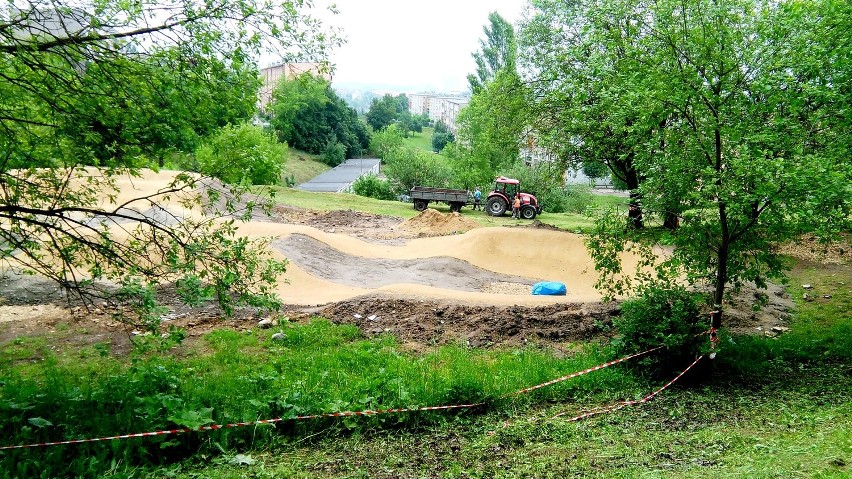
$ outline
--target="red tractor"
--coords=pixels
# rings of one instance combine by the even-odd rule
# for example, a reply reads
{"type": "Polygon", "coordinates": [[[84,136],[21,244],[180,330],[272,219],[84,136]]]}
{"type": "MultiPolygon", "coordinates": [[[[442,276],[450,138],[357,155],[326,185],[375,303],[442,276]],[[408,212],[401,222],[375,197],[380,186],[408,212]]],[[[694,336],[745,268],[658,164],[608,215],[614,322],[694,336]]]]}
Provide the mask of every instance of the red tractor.
{"type": "Polygon", "coordinates": [[[493,216],[502,216],[510,208],[516,194],[520,195],[521,203],[520,216],[525,219],[534,219],[536,215],[541,214],[541,206],[534,194],[522,192],[520,188],[520,181],[516,179],[512,179],[500,176],[496,180],[494,190],[489,193],[486,202],[486,211],[493,216]]]}

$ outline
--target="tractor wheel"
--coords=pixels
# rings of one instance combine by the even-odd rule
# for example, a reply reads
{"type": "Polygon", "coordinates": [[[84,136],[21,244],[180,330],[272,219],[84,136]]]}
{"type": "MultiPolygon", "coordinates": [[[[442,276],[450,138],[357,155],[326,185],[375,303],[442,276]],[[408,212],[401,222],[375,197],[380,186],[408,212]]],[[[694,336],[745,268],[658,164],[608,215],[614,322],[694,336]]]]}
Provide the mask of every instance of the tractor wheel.
{"type": "Polygon", "coordinates": [[[414,203],[414,209],[421,212],[427,209],[428,203],[427,201],[423,200],[415,200],[414,203]]]}
{"type": "Polygon", "coordinates": [[[458,213],[461,211],[462,207],[462,203],[455,202],[450,204],[450,208],[451,212],[458,213]]]}
{"type": "Polygon", "coordinates": [[[503,199],[497,196],[488,199],[486,204],[486,208],[488,212],[491,216],[503,216],[507,208],[507,206],[503,199]]]}
{"type": "Polygon", "coordinates": [[[521,217],[524,219],[530,220],[534,219],[536,215],[536,211],[534,207],[530,205],[525,205],[527,206],[522,207],[520,213],[521,217]]]}

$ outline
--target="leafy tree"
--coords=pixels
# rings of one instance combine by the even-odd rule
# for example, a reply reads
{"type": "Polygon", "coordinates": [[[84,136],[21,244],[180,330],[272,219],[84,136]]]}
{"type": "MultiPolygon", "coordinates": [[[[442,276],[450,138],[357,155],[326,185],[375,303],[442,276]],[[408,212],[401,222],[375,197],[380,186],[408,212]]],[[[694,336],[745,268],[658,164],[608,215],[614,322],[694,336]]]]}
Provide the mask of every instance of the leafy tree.
{"type": "Polygon", "coordinates": [[[331,166],[337,166],[344,162],[345,159],[346,147],[342,144],[334,140],[330,140],[327,144],[326,148],[322,155],[323,162],[331,166]]]}
{"type": "Polygon", "coordinates": [[[388,128],[374,133],[370,145],[370,150],[379,158],[386,162],[393,158],[397,158],[400,152],[404,147],[404,141],[402,133],[397,125],[390,125],[388,128]]]}
{"type": "Polygon", "coordinates": [[[562,2],[551,0],[536,0],[531,18],[522,27],[521,42],[524,62],[534,66],[535,75],[530,81],[536,139],[541,146],[555,153],[566,166],[576,168],[588,162],[606,164],[615,179],[625,183],[631,194],[631,223],[637,227],[643,224],[639,187],[644,175],[636,166],[636,157],[653,147],[647,138],[665,122],[665,114],[649,105],[637,105],[648,65],[634,60],[642,48],[640,42],[647,36],[647,30],[635,27],[642,22],[642,12],[633,7],[639,2],[612,0],[605,1],[589,0],[562,2]]]}
{"type": "Polygon", "coordinates": [[[372,127],[374,131],[379,131],[394,123],[401,112],[407,111],[407,99],[405,102],[405,109],[403,109],[401,101],[396,97],[386,93],[381,99],[373,99],[369,110],[366,114],[366,121],[372,127]]]}
{"type": "MultiPolygon", "coordinates": [[[[514,164],[519,156],[520,149],[525,146],[529,131],[528,90],[516,73],[512,71],[505,70],[498,73],[497,77],[477,94],[473,95],[470,102],[460,113],[457,121],[459,142],[463,147],[466,155],[475,158],[475,163],[489,166],[492,172],[514,164]]],[[[441,131],[437,123],[434,131],[441,131]]]]}
{"type": "Polygon", "coordinates": [[[428,125],[428,118],[424,115],[415,115],[411,117],[411,130],[417,133],[422,133],[423,127],[428,125]]]}
{"type": "Polygon", "coordinates": [[[405,113],[409,113],[409,103],[407,95],[403,94],[400,94],[395,97],[396,101],[396,110],[397,114],[405,113]]]}
{"type": "Polygon", "coordinates": [[[597,161],[584,161],[582,164],[582,173],[592,180],[607,177],[610,173],[608,168],[604,163],[597,161]]]}
{"type": "Polygon", "coordinates": [[[139,308],[141,326],[155,327],[158,319],[154,291],[157,284],[173,282],[184,300],[193,303],[212,295],[228,310],[237,304],[275,305],[274,282],[284,265],[266,254],[257,242],[237,236],[233,222],[179,215],[166,208],[169,200],[189,205],[224,197],[197,175],[180,174],[154,195],[134,197],[131,191],[116,191],[117,178],[140,175],[133,167],[149,163],[143,155],[159,148],[186,148],[193,136],[186,131],[200,118],[205,132],[218,123],[215,112],[241,111],[251,88],[213,92],[231,81],[243,82],[262,43],[319,58],[325,55],[326,48],[338,43],[294,1],[277,7],[252,1],[213,0],[202,3],[178,0],[167,4],[150,1],[124,2],[83,0],[68,8],[53,2],[34,1],[0,14],[0,152],[0,236],[3,261],[54,280],[85,299],[104,298],[124,300],[139,308]],[[204,99],[200,117],[190,110],[197,99],[204,99]],[[104,279],[119,289],[101,287],[104,279]],[[99,169],[80,168],[86,165],[100,165],[99,169]],[[144,131],[148,121],[154,132],[144,131]],[[239,98],[229,97],[236,90],[239,98]]]}
{"type": "Polygon", "coordinates": [[[415,148],[405,147],[386,159],[387,163],[384,169],[384,173],[390,180],[396,194],[407,194],[411,188],[418,185],[436,187],[447,187],[451,184],[452,172],[450,165],[444,157],[415,148]]]}
{"type": "Polygon", "coordinates": [[[483,157],[471,154],[468,149],[464,148],[457,142],[453,142],[446,145],[441,152],[441,155],[447,158],[453,173],[451,187],[472,190],[478,186],[488,188],[488,185],[493,182],[495,175],[493,170],[483,157]]]}
{"type": "Polygon", "coordinates": [[[515,33],[513,27],[496,12],[491,12],[488,17],[489,25],[482,27],[486,38],[480,40],[480,51],[472,54],[477,66],[476,73],[467,75],[470,90],[474,95],[480,92],[485,86],[496,78],[498,72],[505,70],[515,72],[516,68],[517,47],[515,39],[515,33]]]}
{"type": "MultiPolygon", "coordinates": [[[[852,171],[848,162],[849,142],[844,140],[839,147],[832,141],[849,131],[849,117],[838,116],[834,106],[839,100],[849,104],[849,75],[823,59],[828,56],[847,66],[850,55],[842,40],[849,40],[850,8],[829,0],[813,2],[674,0],[643,5],[636,28],[650,33],[632,60],[646,67],[634,104],[665,117],[666,127],[655,130],[648,141],[658,153],[636,155],[637,166],[647,177],[640,187],[646,209],[665,212],[674,201],[680,206],[682,226],[671,238],[675,251],[657,267],[655,277],[644,276],[640,280],[671,281],[679,277],[712,287],[711,302],[720,313],[729,286],[737,287],[749,280],[762,287],[767,279],[782,278],[784,265],[777,254],[777,245],[807,230],[830,236],[849,226],[852,201],[849,197],[852,171]],[[828,22],[820,12],[827,10],[838,14],[828,22]]],[[[630,286],[612,276],[620,268],[608,260],[613,252],[625,248],[628,237],[609,219],[589,242],[606,282],[625,290],[630,286]]],[[[717,314],[714,326],[720,326],[722,315],[717,314]]]]}
{"type": "Polygon", "coordinates": [[[449,127],[441,120],[439,120],[435,122],[435,123],[433,131],[435,133],[448,133],[449,131],[449,127]]]}
{"type": "Polygon", "coordinates": [[[450,132],[436,132],[438,133],[433,133],[431,141],[433,150],[436,152],[441,152],[448,143],[453,143],[455,140],[455,136],[450,132]]]}
{"type": "MultiPolygon", "coordinates": [[[[355,111],[346,104],[334,91],[326,80],[306,72],[295,79],[281,81],[274,91],[270,108],[273,113],[270,123],[278,133],[279,140],[286,142],[294,148],[315,154],[323,154],[328,150],[329,142],[342,144],[345,158],[359,157],[369,144],[369,133],[355,111]]],[[[335,165],[340,163],[335,153],[330,160],[335,165]]]]}
{"type": "Polygon", "coordinates": [[[248,124],[235,126],[227,125],[205,142],[196,153],[201,173],[218,178],[229,184],[260,185],[278,184],[281,179],[287,147],[278,143],[271,134],[265,133],[261,127],[248,124]]]}

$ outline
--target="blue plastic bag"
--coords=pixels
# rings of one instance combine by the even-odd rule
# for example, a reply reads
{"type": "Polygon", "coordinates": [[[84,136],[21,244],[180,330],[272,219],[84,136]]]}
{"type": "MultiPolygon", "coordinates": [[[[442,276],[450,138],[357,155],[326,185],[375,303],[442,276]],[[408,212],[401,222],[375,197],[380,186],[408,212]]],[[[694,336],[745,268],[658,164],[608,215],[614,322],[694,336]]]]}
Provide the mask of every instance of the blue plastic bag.
{"type": "Polygon", "coordinates": [[[567,295],[566,284],[559,282],[539,282],[532,286],[532,295],[567,295]]]}

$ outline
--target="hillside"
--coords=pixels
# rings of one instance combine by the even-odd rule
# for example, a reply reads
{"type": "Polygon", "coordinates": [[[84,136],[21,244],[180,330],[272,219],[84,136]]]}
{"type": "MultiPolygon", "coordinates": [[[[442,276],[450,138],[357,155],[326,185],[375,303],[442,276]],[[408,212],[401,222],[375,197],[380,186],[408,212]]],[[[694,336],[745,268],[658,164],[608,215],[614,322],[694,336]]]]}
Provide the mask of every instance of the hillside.
{"type": "Polygon", "coordinates": [[[308,181],[323,172],[331,169],[328,165],[324,164],[320,159],[319,155],[315,155],[291,148],[290,147],[284,169],[284,178],[291,178],[295,180],[294,184],[299,184],[308,181]]]}

